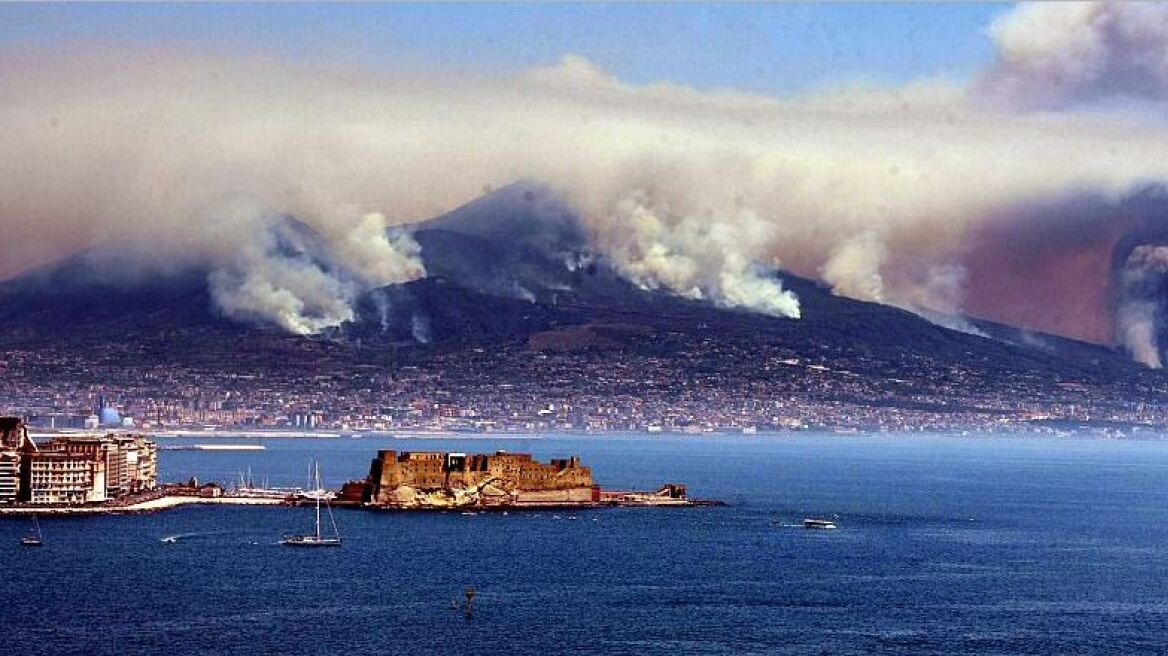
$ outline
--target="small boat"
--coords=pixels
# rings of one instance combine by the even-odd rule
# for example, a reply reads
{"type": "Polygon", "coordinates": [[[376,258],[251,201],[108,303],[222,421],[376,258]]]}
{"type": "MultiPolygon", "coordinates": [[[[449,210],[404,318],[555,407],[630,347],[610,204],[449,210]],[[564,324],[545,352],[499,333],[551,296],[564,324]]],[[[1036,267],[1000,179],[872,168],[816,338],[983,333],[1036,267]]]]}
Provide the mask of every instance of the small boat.
{"type": "Polygon", "coordinates": [[[23,536],[20,540],[20,545],[27,547],[36,547],[43,546],[43,536],[39,524],[35,515],[33,515],[34,533],[23,536]]]}
{"type": "Polygon", "coordinates": [[[818,529],[822,530],[837,529],[836,525],[833,521],[825,519],[805,518],[803,521],[803,527],[807,529],[818,529]]]}
{"type": "MultiPolygon", "coordinates": [[[[315,494],[316,506],[315,530],[313,534],[294,535],[288,536],[281,540],[281,544],[285,546],[314,547],[339,547],[342,543],[337,526],[329,505],[323,494],[315,494]],[[333,530],[333,537],[322,535],[321,522],[321,506],[323,498],[333,530]]],[[[315,490],[322,490],[318,461],[315,465],[315,490]]]]}

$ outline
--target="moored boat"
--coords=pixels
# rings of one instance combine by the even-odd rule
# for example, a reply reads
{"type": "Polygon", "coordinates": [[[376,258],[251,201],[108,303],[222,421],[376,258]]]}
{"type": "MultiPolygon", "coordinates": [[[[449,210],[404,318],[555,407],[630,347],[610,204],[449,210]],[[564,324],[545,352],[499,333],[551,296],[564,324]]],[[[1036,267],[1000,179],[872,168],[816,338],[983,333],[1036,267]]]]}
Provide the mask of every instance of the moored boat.
{"type": "Polygon", "coordinates": [[[33,515],[34,532],[24,536],[20,539],[20,545],[27,547],[36,547],[43,546],[43,536],[36,515],[33,515]]]}

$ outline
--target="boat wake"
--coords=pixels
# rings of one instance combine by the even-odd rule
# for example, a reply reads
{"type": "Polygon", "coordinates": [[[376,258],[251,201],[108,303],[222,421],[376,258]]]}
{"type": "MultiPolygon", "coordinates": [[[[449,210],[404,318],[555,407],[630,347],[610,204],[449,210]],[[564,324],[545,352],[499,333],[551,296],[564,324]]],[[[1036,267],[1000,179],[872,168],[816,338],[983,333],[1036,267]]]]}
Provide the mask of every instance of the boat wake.
{"type": "Polygon", "coordinates": [[[227,533],[222,531],[212,531],[208,532],[194,532],[169,535],[160,538],[160,542],[166,544],[171,544],[179,542],[181,540],[185,540],[193,538],[220,535],[227,533]]]}

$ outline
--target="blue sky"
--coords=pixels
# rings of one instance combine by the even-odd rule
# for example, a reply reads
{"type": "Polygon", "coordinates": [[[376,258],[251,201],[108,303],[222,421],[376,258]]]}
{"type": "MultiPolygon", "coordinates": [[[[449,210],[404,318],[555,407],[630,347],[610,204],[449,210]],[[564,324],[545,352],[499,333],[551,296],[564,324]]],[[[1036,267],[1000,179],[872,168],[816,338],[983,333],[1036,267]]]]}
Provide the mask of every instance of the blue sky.
{"type": "Polygon", "coordinates": [[[172,47],[233,56],[260,55],[278,59],[350,63],[385,70],[503,73],[556,62],[565,53],[581,54],[623,80],[634,83],[668,81],[704,88],[726,87],[780,94],[858,81],[893,84],[931,75],[965,79],[989,62],[992,50],[983,30],[1009,5],[963,4],[829,4],[807,5],[592,4],[282,5],[109,5],[0,5],[0,49],[80,47],[172,47]]]}

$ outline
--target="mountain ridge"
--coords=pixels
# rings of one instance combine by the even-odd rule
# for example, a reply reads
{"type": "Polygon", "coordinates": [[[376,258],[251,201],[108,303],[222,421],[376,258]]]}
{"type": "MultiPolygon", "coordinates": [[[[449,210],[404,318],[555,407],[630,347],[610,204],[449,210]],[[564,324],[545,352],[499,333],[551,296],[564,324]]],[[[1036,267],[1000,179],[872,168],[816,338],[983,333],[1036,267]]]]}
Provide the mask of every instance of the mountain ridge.
{"type": "MultiPolygon", "coordinates": [[[[986,321],[970,320],[983,337],[944,328],[902,309],[837,296],[817,281],[783,273],[780,280],[802,300],[803,316],[797,320],[776,318],[687,299],[659,290],[646,290],[621,277],[605,258],[589,248],[586,231],[569,209],[544,187],[524,182],[498,190],[437,217],[394,229],[408,231],[419,244],[428,276],[420,280],[376,289],[361,296],[355,305],[356,319],[314,338],[371,345],[482,344],[527,340],[532,334],[565,327],[601,323],[642,324],[673,332],[704,324],[720,326],[723,330],[761,333],[809,347],[824,343],[855,345],[860,351],[888,353],[927,347],[958,360],[962,351],[1001,350],[990,342],[1016,349],[1027,360],[1065,359],[1073,369],[1082,363],[1127,369],[1128,361],[1112,349],[986,321]]],[[[129,338],[140,332],[203,332],[223,336],[271,335],[275,329],[231,320],[215,309],[206,284],[206,265],[144,273],[116,265],[117,258],[95,251],[81,253],[0,283],[0,309],[9,319],[0,331],[0,341],[69,339],[79,330],[88,336],[83,341],[129,338]]],[[[293,234],[302,240],[308,228],[296,221],[293,234]]]]}

